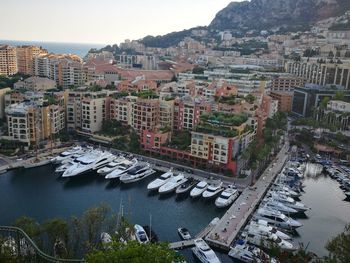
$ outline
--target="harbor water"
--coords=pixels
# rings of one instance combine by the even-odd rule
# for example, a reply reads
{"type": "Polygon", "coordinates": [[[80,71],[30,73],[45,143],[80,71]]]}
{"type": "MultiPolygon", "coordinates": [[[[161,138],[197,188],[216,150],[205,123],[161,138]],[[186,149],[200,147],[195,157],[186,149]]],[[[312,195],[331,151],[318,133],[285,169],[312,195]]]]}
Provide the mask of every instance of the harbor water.
{"type": "MultiPolygon", "coordinates": [[[[174,194],[162,196],[156,193],[148,193],[146,185],[155,178],[152,176],[143,181],[128,185],[124,185],[118,182],[112,183],[93,173],[80,177],[69,179],[63,179],[54,174],[54,167],[50,165],[32,169],[11,171],[0,175],[0,187],[1,191],[0,206],[0,225],[10,225],[18,216],[26,215],[34,218],[41,222],[47,219],[59,217],[68,219],[74,215],[79,216],[88,208],[101,203],[108,203],[116,213],[122,203],[124,212],[134,224],[149,225],[152,216],[152,227],[161,240],[172,242],[180,240],[177,231],[177,227],[185,227],[189,229],[193,236],[199,232],[215,217],[220,217],[225,211],[215,207],[214,200],[206,201],[200,199],[194,200],[187,196],[179,198],[174,194]]],[[[306,213],[306,217],[297,219],[304,224],[298,231],[298,235],[294,240],[294,244],[303,243],[310,250],[321,256],[328,254],[324,247],[329,239],[342,232],[346,223],[350,222],[350,202],[344,201],[345,196],[339,187],[337,182],[326,176],[313,171],[318,168],[312,166],[308,168],[311,173],[304,178],[305,192],[300,200],[313,209],[306,213]]],[[[187,262],[193,262],[194,258],[189,249],[184,250],[187,262]]],[[[232,262],[226,255],[219,253],[222,262],[232,262]]]]}

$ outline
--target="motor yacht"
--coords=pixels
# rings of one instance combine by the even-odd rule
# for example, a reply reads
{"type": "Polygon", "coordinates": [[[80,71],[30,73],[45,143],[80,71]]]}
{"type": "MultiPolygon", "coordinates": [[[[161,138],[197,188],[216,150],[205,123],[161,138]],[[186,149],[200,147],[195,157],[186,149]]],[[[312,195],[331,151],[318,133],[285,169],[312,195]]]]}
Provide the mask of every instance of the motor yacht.
{"type": "Polygon", "coordinates": [[[277,263],[278,261],[273,258],[272,258],[262,250],[259,248],[253,245],[248,244],[246,240],[240,239],[236,241],[236,242],[232,247],[231,245],[228,255],[233,258],[241,261],[245,263],[277,263]]]}
{"type": "Polygon", "coordinates": [[[190,196],[194,198],[197,197],[201,196],[203,192],[207,189],[209,185],[208,184],[206,181],[200,181],[195,187],[195,188],[191,190],[190,195],[190,196]]]}
{"type": "Polygon", "coordinates": [[[290,207],[289,207],[278,201],[277,201],[272,198],[267,198],[262,201],[262,207],[266,207],[266,208],[279,211],[286,214],[294,214],[299,213],[299,211],[290,207]]]}
{"type": "Polygon", "coordinates": [[[220,181],[220,182],[212,184],[210,184],[206,190],[202,193],[202,197],[205,198],[212,198],[214,197],[224,190],[223,186],[223,182],[220,181]]]}
{"type": "Polygon", "coordinates": [[[171,168],[170,170],[163,174],[158,178],[151,182],[147,185],[147,189],[150,191],[156,190],[160,187],[166,183],[172,178],[174,174],[171,168]]]}
{"type": "Polygon", "coordinates": [[[289,196],[295,198],[297,198],[301,196],[301,193],[299,193],[286,186],[278,185],[277,184],[274,188],[274,190],[279,191],[277,192],[281,191],[285,193],[288,193],[289,196]]]}
{"type": "Polygon", "coordinates": [[[89,172],[107,164],[115,158],[115,156],[108,152],[98,150],[94,150],[94,151],[88,153],[77,159],[76,160],[71,166],[66,169],[62,175],[62,177],[72,177],[89,172]]]}
{"type": "Polygon", "coordinates": [[[130,160],[126,159],[124,161],[115,168],[112,172],[108,173],[105,177],[105,179],[113,179],[118,178],[125,173],[132,169],[136,166],[138,165],[138,163],[137,159],[130,160]]]}
{"type": "Polygon", "coordinates": [[[166,183],[159,188],[158,191],[160,194],[164,194],[169,193],[175,191],[176,188],[188,180],[182,173],[178,175],[173,177],[166,183]]]}
{"type": "Polygon", "coordinates": [[[247,225],[246,229],[249,233],[250,229],[252,231],[254,231],[260,234],[275,234],[280,238],[284,240],[291,240],[292,238],[291,236],[279,230],[275,227],[268,225],[268,222],[264,220],[258,220],[256,221],[251,221],[249,225],[247,225]]]}
{"type": "Polygon", "coordinates": [[[219,263],[221,262],[214,252],[207,244],[204,240],[200,238],[201,239],[195,239],[194,242],[195,246],[196,247],[192,248],[192,251],[197,258],[203,263],[219,263]]]}
{"type": "Polygon", "coordinates": [[[121,182],[126,183],[131,183],[139,181],[155,173],[155,170],[151,169],[149,163],[144,163],[146,164],[140,164],[131,169],[126,173],[122,175],[121,174],[120,180],[121,182]]]}
{"type": "Polygon", "coordinates": [[[63,152],[57,156],[51,159],[51,162],[55,164],[59,164],[60,163],[64,160],[68,158],[74,154],[81,153],[85,152],[84,151],[84,149],[80,146],[76,146],[68,150],[63,152]]]}
{"type": "Polygon", "coordinates": [[[296,250],[292,243],[289,242],[280,238],[275,234],[267,233],[263,233],[255,231],[257,229],[249,229],[249,231],[245,232],[242,233],[242,235],[247,241],[248,242],[254,245],[259,246],[266,248],[270,248],[274,245],[279,247],[281,249],[291,251],[296,250]]]}
{"type": "Polygon", "coordinates": [[[296,210],[300,212],[304,212],[308,210],[310,209],[302,203],[300,202],[295,201],[293,198],[285,196],[285,195],[280,194],[276,193],[272,193],[272,198],[277,201],[280,202],[286,206],[287,206],[296,210]]]}
{"type": "Polygon", "coordinates": [[[184,194],[191,190],[198,182],[199,181],[192,178],[189,178],[188,180],[176,188],[176,194],[184,194]]]}
{"type": "Polygon", "coordinates": [[[135,235],[136,239],[139,243],[144,244],[149,242],[149,239],[146,233],[146,232],[143,227],[137,224],[136,223],[134,227],[135,235]]]}
{"type": "Polygon", "coordinates": [[[191,236],[187,228],[178,228],[178,233],[180,236],[182,240],[190,240],[191,238],[191,236]]]}
{"type": "Polygon", "coordinates": [[[302,226],[303,225],[299,222],[295,220],[276,210],[273,210],[265,208],[259,208],[253,217],[258,220],[259,219],[265,220],[267,222],[275,226],[280,227],[286,229],[292,229],[297,228],[302,226]]]}
{"type": "Polygon", "coordinates": [[[55,169],[55,173],[62,173],[66,170],[75,163],[73,162],[75,161],[70,161],[72,162],[62,164],[55,169]]]}
{"type": "Polygon", "coordinates": [[[117,169],[117,167],[125,162],[126,158],[122,156],[118,157],[116,159],[109,163],[105,166],[97,170],[97,173],[101,175],[108,175],[106,174],[110,173],[116,169],[117,169]]]}
{"type": "Polygon", "coordinates": [[[215,201],[215,205],[220,208],[226,207],[232,204],[239,194],[238,190],[230,186],[226,189],[225,189],[215,201]]]}

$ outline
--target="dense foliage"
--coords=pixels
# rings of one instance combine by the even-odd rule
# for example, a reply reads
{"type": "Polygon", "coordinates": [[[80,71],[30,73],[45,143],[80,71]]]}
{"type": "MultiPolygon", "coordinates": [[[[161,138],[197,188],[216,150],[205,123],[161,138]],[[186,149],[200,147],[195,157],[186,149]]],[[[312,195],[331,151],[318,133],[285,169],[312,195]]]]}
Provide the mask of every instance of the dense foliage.
{"type": "Polygon", "coordinates": [[[136,241],[132,241],[125,244],[120,242],[114,242],[107,247],[109,248],[105,249],[95,250],[87,255],[86,260],[89,263],[102,263],[106,262],[121,263],[133,262],[134,263],[166,263],[179,262],[181,258],[174,250],[170,250],[167,243],[156,243],[140,244],[136,241]]]}

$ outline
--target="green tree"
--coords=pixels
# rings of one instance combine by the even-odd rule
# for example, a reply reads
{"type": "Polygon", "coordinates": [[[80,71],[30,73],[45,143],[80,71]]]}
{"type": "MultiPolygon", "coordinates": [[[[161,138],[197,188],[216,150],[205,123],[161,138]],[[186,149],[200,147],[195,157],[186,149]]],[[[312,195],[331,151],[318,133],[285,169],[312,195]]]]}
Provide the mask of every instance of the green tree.
{"type": "Polygon", "coordinates": [[[326,108],[328,103],[330,100],[330,98],[328,97],[324,97],[321,102],[319,106],[321,109],[325,109],[326,108]]]}
{"type": "Polygon", "coordinates": [[[249,95],[245,96],[245,98],[248,102],[252,104],[253,102],[254,104],[255,98],[252,94],[247,94],[249,95]]]}
{"type": "Polygon", "coordinates": [[[125,244],[118,242],[113,242],[109,248],[104,250],[96,250],[90,253],[86,257],[86,261],[89,263],[102,263],[106,262],[115,263],[125,263],[129,262],[138,263],[158,263],[167,263],[178,262],[184,259],[174,251],[169,248],[167,243],[156,243],[140,244],[136,241],[132,241],[125,244]]]}
{"type": "Polygon", "coordinates": [[[62,258],[66,257],[68,253],[66,247],[68,243],[69,229],[68,223],[65,220],[57,218],[58,219],[52,219],[47,221],[43,223],[42,228],[43,232],[47,234],[48,240],[49,248],[53,248],[55,243],[59,241],[63,242],[64,246],[64,253],[59,253],[58,257],[62,258]]]}
{"type": "Polygon", "coordinates": [[[335,100],[339,100],[343,101],[345,97],[345,93],[342,91],[337,91],[334,97],[332,98],[335,100]]]}
{"type": "Polygon", "coordinates": [[[345,228],[343,233],[342,233],[335,237],[327,243],[326,248],[329,252],[330,253],[328,257],[326,257],[326,262],[342,263],[346,263],[350,262],[350,224],[348,224],[345,228]]]}
{"type": "Polygon", "coordinates": [[[85,248],[88,252],[93,250],[93,249],[97,248],[98,240],[99,242],[101,232],[103,232],[103,228],[106,224],[108,220],[108,215],[111,210],[110,206],[106,204],[101,204],[101,205],[90,208],[86,211],[85,211],[80,219],[80,224],[82,232],[85,238],[85,248]]]}
{"type": "Polygon", "coordinates": [[[196,66],[196,67],[193,68],[192,73],[195,74],[204,74],[204,68],[196,66]]]}
{"type": "Polygon", "coordinates": [[[38,237],[41,233],[40,225],[35,219],[25,216],[21,216],[23,217],[20,217],[15,221],[13,225],[16,227],[21,228],[29,237],[34,238],[38,237]]]}

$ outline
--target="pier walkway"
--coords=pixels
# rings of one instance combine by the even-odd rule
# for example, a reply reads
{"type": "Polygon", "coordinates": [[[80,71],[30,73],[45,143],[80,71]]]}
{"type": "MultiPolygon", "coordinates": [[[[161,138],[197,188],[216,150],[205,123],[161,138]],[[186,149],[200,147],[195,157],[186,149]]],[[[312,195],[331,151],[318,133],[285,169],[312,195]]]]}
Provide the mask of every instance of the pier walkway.
{"type": "MultiPolygon", "coordinates": [[[[187,247],[194,246],[194,239],[190,239],[192,240],[184,240],[176,242],[170,243],[169,246],[172,249],[182,249],[187,247]]],[[[199,238],[203,238],[209,234],[213,229],[216,226],[217,222],[213,223],[214,219],[210,224],[195,236],[195,239],[199,238]]],[[[217,217],[216,219],[218,219],[217,217]]]]}
{"type": "Polygon", "coordinates": [[[210,233],[206,236],[206,241],[211,245],[224,250],[229,250],[231,244],[235,239],[241,230],[246,224],[248,220],[257,207],[276,177],[280,172],[286,162],[288,154],[288,146],[286,144],[278,154],[276,158],[262,174],[253,187],[246,188],[224,215],[210,233]]]}

